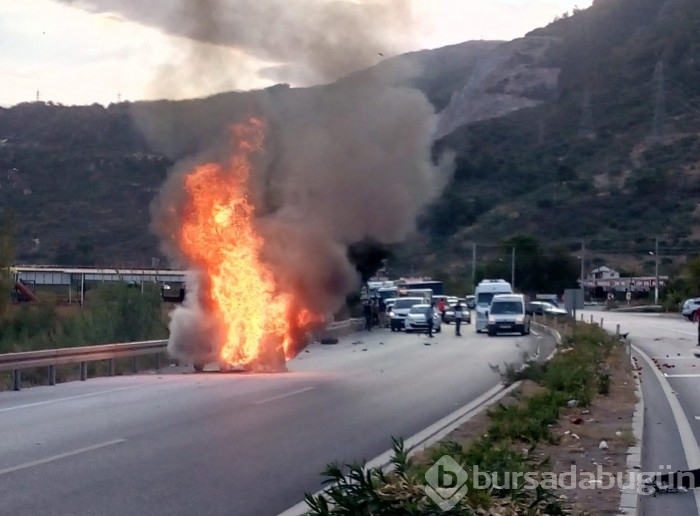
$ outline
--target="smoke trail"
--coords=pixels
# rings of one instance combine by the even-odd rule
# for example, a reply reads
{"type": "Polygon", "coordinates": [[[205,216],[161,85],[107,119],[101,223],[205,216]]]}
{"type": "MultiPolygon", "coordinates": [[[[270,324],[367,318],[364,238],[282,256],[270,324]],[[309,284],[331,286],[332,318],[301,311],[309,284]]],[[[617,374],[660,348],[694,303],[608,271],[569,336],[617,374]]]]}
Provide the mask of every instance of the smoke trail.
{"type": "MultiPolygon", "coordinates": [[[[265,151],[256,164],[250,188],[257,215],[257,229],[264,238],[263,260],[270,266],[280,291],[296,293],[302,305],[329,316],[344,304],[347,295],[359,287],[358,275],[347,257],[348,246],[367,238],[386,245],[402,241],[414,228],[415,220],[422,210],[441,193],[452,172],[450,155],[435,163],[430,155],[437,118],[433,108],[423,93],[407,85],[419,72],[408,59],[396,59],[388,65],[355,73],[333,84],[302,89],[280,88],[260,92],[223,96],[192,103],[169,103],[134,106],[136,118],[156,145],[175,156],[192,155],[177,164],[153,205],[153,229],[162,241],[166,253],[175,260],[182,260],[175,239],[184,208],[183,178],[198,162],[220,160],[227,154],[228,126],[252,113],[265,119],[267,130],[265,151]]],[[[204,311],[195,298],[173,312],[170,351],[177,356],[191,356],[192,343],[211,330],[204,311]]],[[[304,66],[325,76],[348,66],[349,59],[340,45],[319,53],[304,54],[304,66]]],[[[344,27],[330,26],[326,38],[341,37],[355,25],[344,27]]],[[[287,28],[275,35],[281,48],[290,36],[287,28]]],[[[209,12],[201,18],[207,22],[218,19],[209,12]]],[[[292,47],[299,44],[292,36],[288,43],[292,47]]],[[[301,338],[296,351],[306,344],[301,338]]],[[[362,54],[356,47],[351,53],[362,54]]]]}
{"type": "Polygon", "coordinates": [[[423,21],[414,18],[409,0],[151,0],[147,3],[136,0],[58,0],[92,12],[114,14],[186,39],[174,45],[172,63],[161,70],[154,84],[154,92],[173,99],[190,90],[192,83],[208,84],[218,90],[223,84],[233,88],[249,82],[250,75],[258,75],[276,82],[286,82],[297,85],[307,85],[333,81],[348,73],[376,63],[381,59],[378,54],[393,55],[412,49],[411,30],[423,21]],[[238,52],[221,52],[231,48],[238,52]]]}

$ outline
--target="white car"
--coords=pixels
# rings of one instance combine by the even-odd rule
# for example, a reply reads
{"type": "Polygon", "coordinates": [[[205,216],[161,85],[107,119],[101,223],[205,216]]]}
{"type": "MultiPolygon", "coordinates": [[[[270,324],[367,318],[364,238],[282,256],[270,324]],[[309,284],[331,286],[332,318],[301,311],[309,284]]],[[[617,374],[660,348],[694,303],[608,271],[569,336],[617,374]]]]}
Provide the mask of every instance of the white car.
{"type": "Polygon", "coordinates": [[[405,320],[412,307],[416,305],[422,304],[426,301],[421,297],[405,297],[403,298],[398,298],[393,305],[388,313],[390,318],[390,327],[392,331],[399,331],[405,327],[405,320]]]}
{"type": "Polygon", "coordinates": [[[682,308],[682,315],[688,319],[688,320],[693,321],[693,317],[695,312],[700,308],[700,298],[692,298],[684,301],[682,308]]]}
{"type": "MultiPolygon", "coordinates": [[[[427,319],[427,315],[430,305],[426,304],[418,304],[413,306],[412,306],[405,319],[404,324],[405,330],[407,333],[412,332],[427,332],[428,326],[427,319]]],[[[441,333],[441,317],[439,311],[434,309],[433,312],[433,332],[437,333],[441,333]]]]}

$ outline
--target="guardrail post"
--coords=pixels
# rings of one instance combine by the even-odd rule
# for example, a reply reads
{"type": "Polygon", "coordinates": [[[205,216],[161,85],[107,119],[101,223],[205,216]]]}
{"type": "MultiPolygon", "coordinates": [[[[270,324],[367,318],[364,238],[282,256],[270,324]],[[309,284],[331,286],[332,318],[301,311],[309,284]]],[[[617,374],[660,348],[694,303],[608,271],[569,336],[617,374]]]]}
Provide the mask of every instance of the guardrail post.
{"type": "Polygon", "coordinates": [[[590,316],[590,324],[592,325],[594,322],[593,318],[594,320],[594,318],[592,314],[590,316]]]}
{"type": "Polygon", "coordinates": [[[616,327],[616,336],[619,340],[620,334],[620,324],[617,324],[616,327]]]}
{"type": "Polygon", "coordinates": [[[584,314],[582,313],[581,312],[580,317],[581,322],[584,322],[584,314]]]}
{"type": "Polygon", "coordinates": [[[53,386],[56,385],[56,366],[54,365],[49,365],[48,374],[49,385],[53,386]]]}
{"type": "Polygon", "coordinates": [[[161,354],[156,354],[156,370],[159,371],[160,371],[161,367],[161,354]]]}
{"type": "Polygon", "coordinates": [[[135,374],[138,372],[137,356],[133,356],[132,359],[132,373],[135,374]]]}
{"type": "Polygon", "coordinates": [[[108,376],[110,376],[110,377],[115,375],[115,360],[113,359],[109,359],[108,362],[108,376]]]}
{"type": "Polygon", "coordinates": [[[86,381],[87,379],[87,362],[80,362],[80,380],[82,381],[86,381]]]}
{"type": "Polygon", "coordinates": [[[600,328],[603,329],[604,318],[601,318],[600,321],[600,328]]]}
{"type": "Polygon", "coordinates": [[[14,370],[13,373],[13,390],[16,391],[20,391],[21,387],[21,370],[14,370]]]}

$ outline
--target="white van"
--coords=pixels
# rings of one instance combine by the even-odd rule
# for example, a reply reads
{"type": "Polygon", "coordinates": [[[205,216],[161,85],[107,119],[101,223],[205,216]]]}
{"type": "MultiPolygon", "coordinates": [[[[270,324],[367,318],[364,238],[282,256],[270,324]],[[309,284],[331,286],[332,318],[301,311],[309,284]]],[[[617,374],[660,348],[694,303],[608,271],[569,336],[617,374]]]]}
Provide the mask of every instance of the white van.
{"type": "Polygon", "coordinates": [[[475,328],[477,333],[487,330],[487,313],[492,300],[495,295],[502,294],[513,294],[512,285],[503,279],[483,279],[477,286],[475,290],[475,303],[476,319],[475,328]]]}
{"type": "Polygon", "coordinates": [[[487,331],[489,336],[495,336],[499,333],[519,333],[527,336],[530,332],[530,311],[527,307],[525,296],[518,294],[498,294],[493,297],[488,312],[487,331]]]}

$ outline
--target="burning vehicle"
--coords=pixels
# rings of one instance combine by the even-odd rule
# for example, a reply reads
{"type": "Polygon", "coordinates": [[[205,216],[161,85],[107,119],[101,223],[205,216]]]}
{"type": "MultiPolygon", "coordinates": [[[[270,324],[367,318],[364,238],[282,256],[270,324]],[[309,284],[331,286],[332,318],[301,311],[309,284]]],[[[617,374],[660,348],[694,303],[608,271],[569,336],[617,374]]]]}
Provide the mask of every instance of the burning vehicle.
{"type": "Polygon", "coordinates": [[[162,250],[175,267],[190,270],[185,301],[171,311],[169,354],[201,370],[208,363],[219,363],[221,369],[263,372],[286,371],[287,363],[307,346],[314,331],[325,326],[381,262],[377,249],[403,241],[415,228],[415,221],[423,209],[438,196],[451,177],[453,161],[449,149],[436,154],[432,138],[437,122],[435,110],[423,93],[409,85],[416,69],[410,62],[399,61],[385,74],[355,76],[323,88],[271,88],[256,95],[244,106],[218,99],[216,115],[202,104],[175,106],[178,115],[160,119],[158,110],[140,112],[151,140],[173,154],[174,165],[152,205],[152,230],[160,239],[162,250]]]}
{"type": "Polygon", "coordinates": [[[187,283],[195,286],[192,298],[188,297],[182,308],[176,308],[172,314],[170,351],[172,355],[192,362],[198,372],[208,363],[217,362],[221,370],[285,371],[285,363],[307,345],[307,330],[324,322],[324,317],[301,305],[292,292],[282,290],[269,266],[262,258],[264,240],[256,228],[255,209],[250,199],[251,155],[262,149],[264,127],[261,121],[252,118],[248,123],[233,126],[233,153],[226,163],[207,163],[195,167],[184,179],[185,193],[182,222],[176,237],[179,247],[195,272],[187,283]]]}

